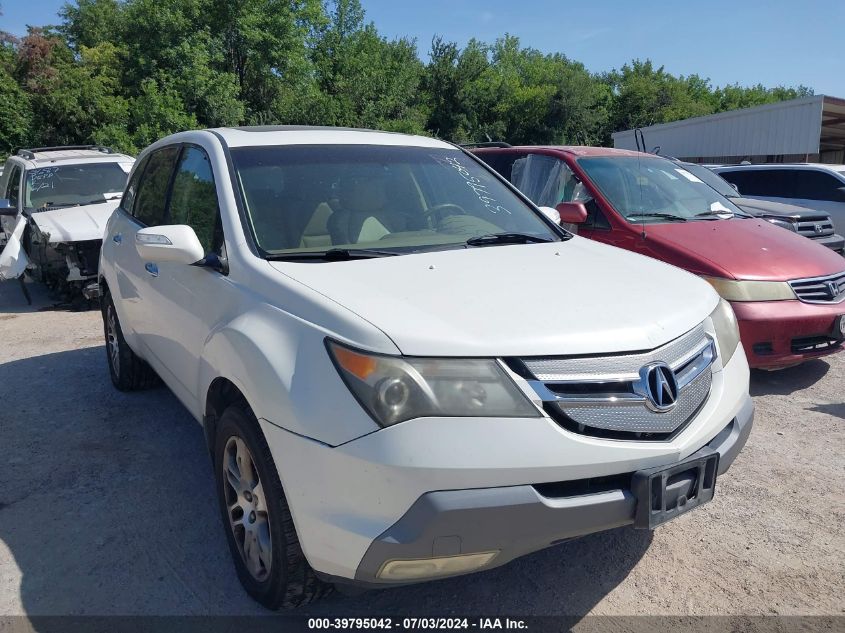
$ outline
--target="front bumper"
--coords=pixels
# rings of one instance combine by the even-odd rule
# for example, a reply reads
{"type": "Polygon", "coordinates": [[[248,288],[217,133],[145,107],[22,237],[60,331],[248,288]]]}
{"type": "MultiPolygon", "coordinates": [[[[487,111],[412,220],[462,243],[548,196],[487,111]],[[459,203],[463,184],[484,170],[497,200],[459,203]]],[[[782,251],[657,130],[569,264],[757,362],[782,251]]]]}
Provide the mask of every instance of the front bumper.
{"type": "MultiPolygon", "coordinates": [[[[619,482],[618,486],[590,480],[566,482],[555,495],[555,484],[539,486],[527,485],[465,490],[434,491],[421,496],[397,522],[373,541],[358,567],[352,584],[365,587],[405,583],[380,579],[377,575],[387,561],[463,555],[496,551],[497,555],[484,569],[500,566],[516,558],[572,538],[634,523],[638,503],[631,489],[631,472],[604,481],[619,482]],[[599,492],[568,494],[582,487],[604,488],[599,492]]],[[[720,454],[718,474],[726,472],[746,442],[752,428],[754,408],[749,396],[738,414],[707,446],[720,454]]],[[[328,577],[332,581],[350,584],[350,580],[328,577]]]]}
{"type": "MultiPolygon", "coordinates": [[[[398,424],[333,447],[291,432],[262,418],[260,423],[278,469],[305,557],[316,571],[335,580],[357,581],[371,563],[362,566],[372,546],[395,527],[418,501],[440,491],[453,491],[452,496],[462,496],[461,491],[505,490],[507,494],[573,482],[577,486],[589,480],[625,477],[636,471],[675,464],[712,442],[735,417],[745,421],[750,405],[748,393],[749,373],[745,355],[738,350],[726,366],[715,363],[710,395],[694,419],[679,435],[664,441],[613,440],[582,435],[566,430],[548,416],[532,418],[422,418],[398,424]]],[[[630,523],[628,509],[621,516],[612,508],[610,521],[598,521],[585,517],[586,524],[574,533],[584,533],[630,523]]],[[[525,535],[528,550],[514,549],[510,558],[572,535],[559,527],[541,544],[525,535]]],[[[428,543],[428,550],[454,548],[454,539],[428,543]]],[[[556,499],[549,507],[564,507],[572,501],[556,499]]],[[[735,455],[726,450],[723,464],[728,465],[735,455]]],[[[437,535],[451,537],[462,532],[446,532],[437,535]]]]}
{"type": "Polygon", "coordinates": [[[807,360],[832,354],[842,349],[841,341],[837,344],[832,335],[836,318],[845,313],[845,302],[837,304],[812,304],[794,300],[760,302],[731,302],[738,320],[741,338],[750,367],[772,369],[791,366],[807,360]]]}
{"type": "Polygon", "coordinates": [[[842,253],[845,248],[845,238],[838,234],[831,235],[820,238],[810,238],[815,242],[831,249],[837,252],[842,253]]]}

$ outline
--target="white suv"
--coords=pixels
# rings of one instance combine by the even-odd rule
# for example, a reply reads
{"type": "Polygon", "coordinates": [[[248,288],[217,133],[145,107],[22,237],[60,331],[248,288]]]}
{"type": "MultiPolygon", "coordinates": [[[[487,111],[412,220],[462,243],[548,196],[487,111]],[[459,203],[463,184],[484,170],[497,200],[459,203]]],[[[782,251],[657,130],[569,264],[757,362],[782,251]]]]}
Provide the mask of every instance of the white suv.
{"type": "Polygon", "coordinates": [[[141,153],[121,205],[109,221],[101,258],[104,323],[111,379],[121,391],[145,387],[159,375],[204,428],[212,458],[223,523],[239,577],[251,596],[270,608],[303,604],[336,583],[370,587],[410,583],[486,569],[571,537],[625,525],[649,529],[705,502],[749,436],[753,414],[747,365],[732,310],[703,280],[655,260],[570,235],[478,159],[451,144],[429,138],[359,130],[285,127],[195,130],[165,138],[141,153]]]}
{"type": "Polygon", "coordinates": [[[19,279],[28,271],[52,288],[57,297],[81,306],[85,300],[96,298],[98,259],[106,223],[116,207],[125,187],[134,158],[100,146],[63,146],[23,149],[6,161],[0,181],[0,227],[5,246],[0,257],[0,280],[19,279]]]}

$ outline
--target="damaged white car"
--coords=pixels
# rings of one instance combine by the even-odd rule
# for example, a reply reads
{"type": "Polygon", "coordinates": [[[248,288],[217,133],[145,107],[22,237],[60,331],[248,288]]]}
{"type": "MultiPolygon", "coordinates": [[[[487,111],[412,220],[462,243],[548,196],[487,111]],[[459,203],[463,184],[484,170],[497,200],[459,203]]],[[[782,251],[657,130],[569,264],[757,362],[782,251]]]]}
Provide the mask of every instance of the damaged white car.
{"type": "Polygon", "coordinates": [[[0,222],[5,243],[0,258],[0,280],[24,279],[25,273],[49,286],[55,299],[81,307],[97,296],[97,274],[99,254],[106,223],[120,201],[134,158],[100,146],[66,146],[24,149],[7,159],[0,178],[0,222]]]}

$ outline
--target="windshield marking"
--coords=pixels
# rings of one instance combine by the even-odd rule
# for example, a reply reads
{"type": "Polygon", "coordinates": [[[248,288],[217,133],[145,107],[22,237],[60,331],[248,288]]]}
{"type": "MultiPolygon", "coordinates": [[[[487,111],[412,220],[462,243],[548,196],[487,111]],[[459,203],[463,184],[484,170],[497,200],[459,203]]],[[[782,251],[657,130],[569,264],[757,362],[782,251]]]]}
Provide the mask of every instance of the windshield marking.
{"type": "Polygon", "coordinates": [[[489,195],[486,185],[477,177],[470,175],[469,171],[462,165],[456,157],[446,157],[430,155],[434,160],[443,165],[449,166],[455,169],[473,191],[478,199],[487,210],[494,214],[501,212],[511,214],[511,211],[501,205],[497,199],[489,195]]]}
{"type": "Polygon", "coordinates": [[[52,180],[58,171],[59,167],[44,167],[31,170],[28,174],[28,178],[31,192],[37,192],[46,189],[54,189],[54,184],[52,180]]]}

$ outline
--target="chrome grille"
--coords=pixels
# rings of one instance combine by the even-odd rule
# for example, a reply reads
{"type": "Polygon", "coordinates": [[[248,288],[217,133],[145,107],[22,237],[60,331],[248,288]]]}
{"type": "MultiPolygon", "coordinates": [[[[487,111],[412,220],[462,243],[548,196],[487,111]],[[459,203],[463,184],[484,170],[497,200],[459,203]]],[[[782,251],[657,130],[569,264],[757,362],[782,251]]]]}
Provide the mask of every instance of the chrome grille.
{"type": "Polygon", "coordinates": [[[675,368],[691,358],[708,341],[702,324],[686,334],[654,350],[640,353],[595,357],[571,357],[567,358],[553,357],[524,359],[523,363],[539,381],[568,382],[626,380],[635,380],[641,367],[654,361],[663,361],[675,368]]]}
{"type": "Polygon", "coordinates": [[[834,234],[834,228],[832,222],[828,218],[823,220],[808,220],[796,222],[796,229],[799,234],[811,238],[819,238],[828,236],[834,234]]]}
{"type": "Polygon", "coordinates": [[[802,301],[809,303],[839,303],[845,300],[845,270],[841,273],[822,277],[801,279],[788,282],[798,298],[802,301]]]}
{"type": "Polygon", "coordinates": [[[666,414],[656,414],[641,404],[610,406],[555,404],[561,411],[577,424],[599,429],[637,433],[654,433],[665,434],[672,433],[695,414],[708,396],[712,381],[712,372],[704,371],[695,378],[683,392],[683,397],[679,397],[677,406],[666,414]]]}
{"type": "Polygon", "coordinates": [[[652,439],[664,439],[679,431],[693,418],[707,400],[712,382],[711,366],[715,358],[715,345],[701,325],[682,336],[652,351],[601,357],[551,357],[524,359],[522,363],[533,378],[527,381],[544,403],[548,412],[567,429],[583,434],[634,439],[647,435],[652,439]],[[647,385],[644,379],[648,368],[656,363],[664,363],[672,369],[677,383],[677,399],[673,408],[665,412],[659,412],[647,395],[647,385]]]}

